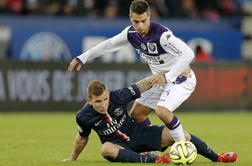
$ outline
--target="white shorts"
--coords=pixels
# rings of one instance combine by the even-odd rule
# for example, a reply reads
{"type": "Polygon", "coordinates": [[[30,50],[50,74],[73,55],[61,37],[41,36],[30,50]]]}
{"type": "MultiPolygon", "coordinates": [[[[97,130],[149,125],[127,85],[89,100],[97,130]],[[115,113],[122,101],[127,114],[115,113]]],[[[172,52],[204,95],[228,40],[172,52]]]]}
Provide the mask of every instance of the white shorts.
{"type": "Polygon", "coordinates": [[[186,79],[185,81],[179,84],[176,84],[172,83],[168,84],[163,87],[154,87],[147,91],[142,94],[141,97],[136,100],[137,103],[147,106],[153,109],[156,109],[157,105],[162,106],[172,111],[176,110],[191,94],[194,90],[196,86],[196,78],[194,73],[192,70],[191,75],[191,77],[186,79]]]}

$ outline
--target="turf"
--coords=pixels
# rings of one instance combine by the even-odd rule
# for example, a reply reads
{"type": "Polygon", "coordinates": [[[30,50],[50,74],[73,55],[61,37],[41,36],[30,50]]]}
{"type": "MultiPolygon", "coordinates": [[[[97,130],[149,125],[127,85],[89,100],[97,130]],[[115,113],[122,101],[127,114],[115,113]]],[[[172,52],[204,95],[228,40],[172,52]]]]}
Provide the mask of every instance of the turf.
{"type": "MultiPolygon", "coordinates": [[[[121,163],[111,163],[103,159],[100,154],[100,149],[101,145],[97,136],[93,133],[91,134],[89,143],[76,162],[62,162],[63,159],[68,157],[71,151],[73,140],[76,134],[75,115],[74,113],[0,113],[0,166],[85,166],[126,165],[121,163]]],[[[208,166],[212,165],[217,166],[221,165],[244,166],[248,166],[252,165],[251,156],[252,151],[250,147],[252,143],[252,113],[245,112],[219,113],[207,112],[209,113],[200,113],[183,113],[177,114],[182,122],[184,128],[202,138],[218,152],[231,151],[235,151],[239,153],[239,158],[237,162],[232,164],[225,164],[213,163],[206,159],[199,156],[193,164],[193,166],[208,166]]],[[[152,121],[159,124],[160,122],[153,113],[151,116],[152,121]]],[[[126,164],[129,165],[144,165],[142,164],[126,164]]],[[[153,164],[143,164],[146,165],[155,165],[153,164]]]]}

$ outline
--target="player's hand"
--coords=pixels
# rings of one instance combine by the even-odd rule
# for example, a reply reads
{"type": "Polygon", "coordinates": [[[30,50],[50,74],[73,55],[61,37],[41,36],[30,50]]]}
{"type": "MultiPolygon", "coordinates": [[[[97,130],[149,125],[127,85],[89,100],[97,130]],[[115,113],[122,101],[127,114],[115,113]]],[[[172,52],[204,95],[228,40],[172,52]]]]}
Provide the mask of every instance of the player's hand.
{"type": "Polygon", "coordinates": [[[79,71],[81,69],[82,65],[75,59],[73,59],[69,65],[68,67],[68,71],[79,71]]]}
{"type": "Polygon", "coordinates": [[[155,74],[150,77],[150,82],[152,86],[158,86],[156,85],[163,86],[166,84],[166,79],[164,75],[164,73],[157,73],[159,74],[155,74]]]}

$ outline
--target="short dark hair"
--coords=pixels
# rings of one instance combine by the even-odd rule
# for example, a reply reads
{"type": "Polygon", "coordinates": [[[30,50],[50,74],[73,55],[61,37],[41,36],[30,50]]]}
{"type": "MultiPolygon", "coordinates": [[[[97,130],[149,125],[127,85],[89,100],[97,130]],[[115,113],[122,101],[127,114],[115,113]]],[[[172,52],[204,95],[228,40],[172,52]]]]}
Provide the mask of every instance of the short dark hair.
{"type": "Polygon", "coordinates": [[[130,6],[130,13],[142,14],[146,12],[150,11],[148,2],[145,0],[136,0],[132,1],[132,2],[130,6]]]}
{"type": "Polygon", "coordinates": [[[93,95],[95,96],[99,96],[102,95],[102,94],[106,88],[105,84],[98,80],[93,80],[91,81],[90,81],[87,87],[87,91],[89,99],[90,97],[91,99],[93,95]]]}

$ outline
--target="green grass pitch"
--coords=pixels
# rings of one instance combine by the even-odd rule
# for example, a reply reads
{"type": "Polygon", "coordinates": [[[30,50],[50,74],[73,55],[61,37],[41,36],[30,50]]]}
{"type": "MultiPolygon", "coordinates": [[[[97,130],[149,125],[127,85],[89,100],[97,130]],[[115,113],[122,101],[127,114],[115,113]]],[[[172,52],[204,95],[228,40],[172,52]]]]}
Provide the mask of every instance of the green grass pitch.
{"type": "MultiPolygon", "coordinates": [[[[126,165],[121,163],[111,163],[103,159],[100,154],[100,149],[101,145],[97,137],[93,131],[88,144],[76,162],[62,162],[63,159],[68,157],[71,151],[73,140],[77,131],[75,123],[75,113],[50,113],[0,113],[0,166],[89,166],[126,165]]],[[[237,162],[232,164],[225,164],[213,163],[206,159],[199,156],[192,165],[195,166],[217,166],[221,165],[244,166],[251,166],[252,164],[251,158],[252,150],[252,113],[244,112],[220,113],[212,113],[214,112],[202,113],[197,112],[193,113],[180,113],[177,114],[181,121],[185,129],[195,134],[204,140],[214,149],[218,152],[235,151],[239,153],[239,157],[237,162]]],[[[150,117],[153,122],[157,124],[161,123],[153,113],[150,117]]],[[[126,164],[129,165],[155,165],[153,164],[126,164]]]]}

